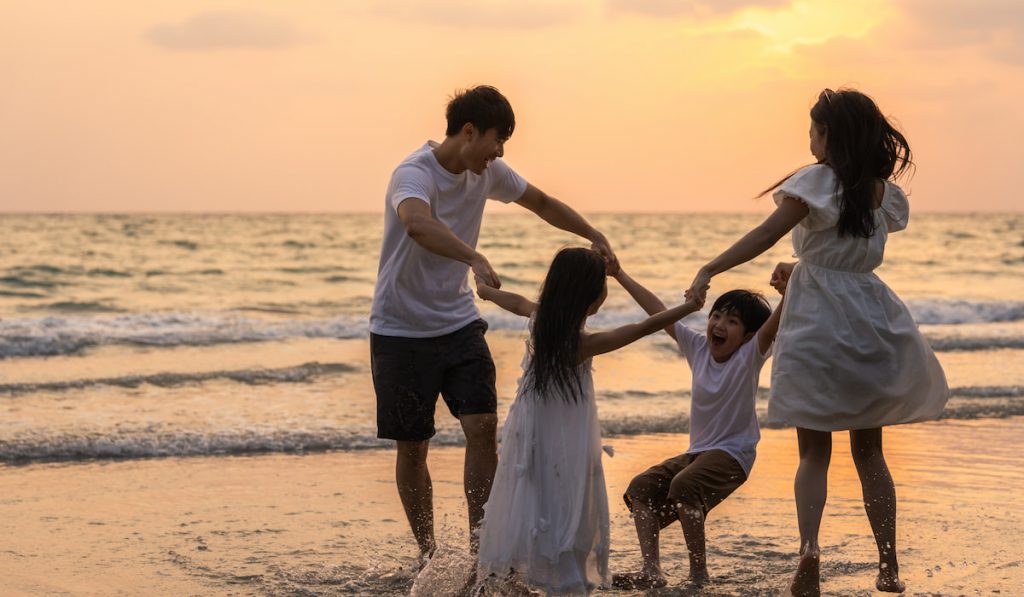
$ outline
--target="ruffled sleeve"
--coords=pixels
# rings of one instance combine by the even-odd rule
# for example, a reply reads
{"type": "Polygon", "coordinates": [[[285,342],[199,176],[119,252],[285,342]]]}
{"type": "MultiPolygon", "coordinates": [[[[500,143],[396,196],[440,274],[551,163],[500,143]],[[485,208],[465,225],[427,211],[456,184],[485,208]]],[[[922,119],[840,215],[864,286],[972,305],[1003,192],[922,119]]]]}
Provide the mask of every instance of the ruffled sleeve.
{"type": "Polygon", "coordinates": [[[811,230],[820,230],[835,226],[839,216],[839,207],[836,197],[836,179],[833,171],[828,165],[816,164],[801,169],[787,179],[772,196],[777,206],[786,197],[794,197],[808,206],[809,214],[800,224],[811,230]]]}
{"type": "Polygon", "coordinates": [[[881,204],[881,208],[889,232],[901,231],[907,227],[909,220],[909,202],[903,190],[895,184],[885,180],[885,193],[881,204]]]}

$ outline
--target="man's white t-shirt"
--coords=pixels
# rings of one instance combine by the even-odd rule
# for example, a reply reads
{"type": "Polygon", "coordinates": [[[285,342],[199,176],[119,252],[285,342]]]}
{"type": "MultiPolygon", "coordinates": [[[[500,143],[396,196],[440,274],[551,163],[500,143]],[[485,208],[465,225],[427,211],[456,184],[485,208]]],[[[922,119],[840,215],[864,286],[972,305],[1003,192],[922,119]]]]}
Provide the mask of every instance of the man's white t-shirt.
{"type": "Polygon", "coordinates": [[[715,449],[724,451],[734,458],[749,477],[756,455],[756,446],[760,437],[755,405],[760,371],[771,352],[761,355],[756,336],[739,347],[727,361],[719,363],[710,354],[706,335],[698,333],[677,322],[675,328],[678,346],[690,365],[693,378],[690,421],[690,445],[686,453],[697,453],[715,449]]]}
{"type": "Polygon", "coordinates": [[[439,144],[429,141],[403,161],[393,172],[387,191],[383,238],[378,275],[370,318],[370,332],[380,335],[407,337],[437,337],[457,330],[480,317],[468,281],[469,265],[429,252],[409,237],[397,213],[399,205],[406,200],[421,200],[429,204],[432,216],[449,228],[463,242],[475,248],[478,240],[484,206],[488,197],[507,203],[520,199],[527,188],[527,182],[499,158],[491,162],[481,175],[468,170],[455,175],[442,167],[432,152],[439,144]]]}

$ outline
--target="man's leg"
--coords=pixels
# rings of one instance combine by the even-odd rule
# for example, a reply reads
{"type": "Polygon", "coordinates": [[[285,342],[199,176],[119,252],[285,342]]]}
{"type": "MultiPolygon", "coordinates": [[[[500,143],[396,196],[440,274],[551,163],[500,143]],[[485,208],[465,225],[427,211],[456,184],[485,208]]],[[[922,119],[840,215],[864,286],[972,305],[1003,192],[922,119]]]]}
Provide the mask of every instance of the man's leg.
{"type": "Polygon", "coordinates": [[[498,466],[498,445],[495,439],[498,427],[498,415],[487,414],[483,415],[463,415],[458,419],[462,424],[462,430],[466,435],[466,461],[463,471],[463,482],[466,493],[466,501],[469,511],[469,552],[475,554],[480,548],[480,537],[477,533],[484,516],[484,505],[491,494],[491,485],[494,481],[494,471],[498,466]]]}
{"type": "Polygon", "coordinates": [[[875,539],[879,555],[879,572],[876,582],[876,587],[879,591],[892,592],[904,592],[905,586],[899,578],[896,551],[896,497],[894,483],[886,463],[882,448],[882,428],[864,430],[852,430],[850,434],[852,456],[861,481],[864,504],[875,539]]]}
{"type": "Polygon", "coordinates": [[[432,491],[432,484],[426,460],[429,446],[429,441],[397,441],[396,481],[401,501],[422,556],[427,558],[432,555],[436,547],[434,535],[432,491]]]}

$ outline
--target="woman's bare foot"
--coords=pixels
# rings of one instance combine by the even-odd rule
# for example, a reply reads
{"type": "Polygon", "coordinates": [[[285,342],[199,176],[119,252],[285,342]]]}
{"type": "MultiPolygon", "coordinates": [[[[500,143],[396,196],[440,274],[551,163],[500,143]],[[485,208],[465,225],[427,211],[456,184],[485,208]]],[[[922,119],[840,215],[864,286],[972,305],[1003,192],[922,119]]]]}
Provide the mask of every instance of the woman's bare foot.
{"type": "Polygon", "coordinates": [[[657,573],[649,573],[645,571],[638,572],[620,573],[613,575],[612,585],[614,588],[636,590],[644,590],[665,587],[668,583],[667,578],[659,572],[657,573]]]}
{"type": "Polygon", "coordinates": [[[899,593],[903,593],[906,588],[905,584],[898,578],[898,569],[882,564],[876,580],[876,589],[883,592],[899,593]]]}
{"type": "Polygon", "coordinates": [[[807,549],[801,557],[796,574],[790,587],[791,594],[796,597],[820,597],[820,553],[816,550],[807,549]]]}

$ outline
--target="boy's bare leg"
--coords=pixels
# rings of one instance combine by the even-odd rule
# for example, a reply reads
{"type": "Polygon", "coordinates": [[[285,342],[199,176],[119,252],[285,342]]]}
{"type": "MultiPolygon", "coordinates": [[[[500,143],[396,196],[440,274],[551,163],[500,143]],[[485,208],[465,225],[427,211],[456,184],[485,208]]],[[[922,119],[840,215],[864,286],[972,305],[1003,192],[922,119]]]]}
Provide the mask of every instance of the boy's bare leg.
{"type": "Polygon", "coordinates": [[[497,420],[496,414],[476,414],[459,417],[466,439],[466,447],[464,469],[464,489],[467,501],[470,535],[470,552],[475,555],[479,549],[479,536],[477,532],[484,515],[484,506],[488,500],[497,464],[496,434],[497,420]]]}
{"type": "Polygon", "coordinates": [[[632,513],[643,560],[642,569],[638,572],[621,573],[613,575],[613,586],[617,588],[640,590],[663,587],[667,585],[667,580],[660,568],[660,522],[652,510],[640,500],[632,499],[632,513]]]}
{"type": "Polygon", "coordinates": [[[710,579],[706,560],[705,517],[702,509],[685,503],[678,506],[678,515],[682,526],[689,555],[690,570],[689,579],[692,583],[699,586],[707,583],[710,579]]]}
{"type": "Polygon", "coordinates": [[[426,559],[433,555],[435,548],[432,502],[432,484],[426,461],[430,441],[397,441],[396,482],[403,507],[421,553],[421,558],[426,559]]]}
{"type": "Polygon", "coordinates": [[[876,588],[880,591],[902,593],[906,586],[899,580],[899,570],[896,553],[896,498],[894,484],[886,463],[882,448],[882,428],[850,431],[851,451],[861,482],[865,508],[876,542],[879,554],[879,571],[876,581],[876,588]]]}
{"type": "Polygon", "coordinates": [[[800,597],[820,595],[820,548],[818,544],[818,537],[823,510],[827,499],[827,472],[830,461],[832,441],[830,433],[797,428],[800,461],[794,485],[801,544],[799,565],[790,588],[792,594],[800,597]]]}

